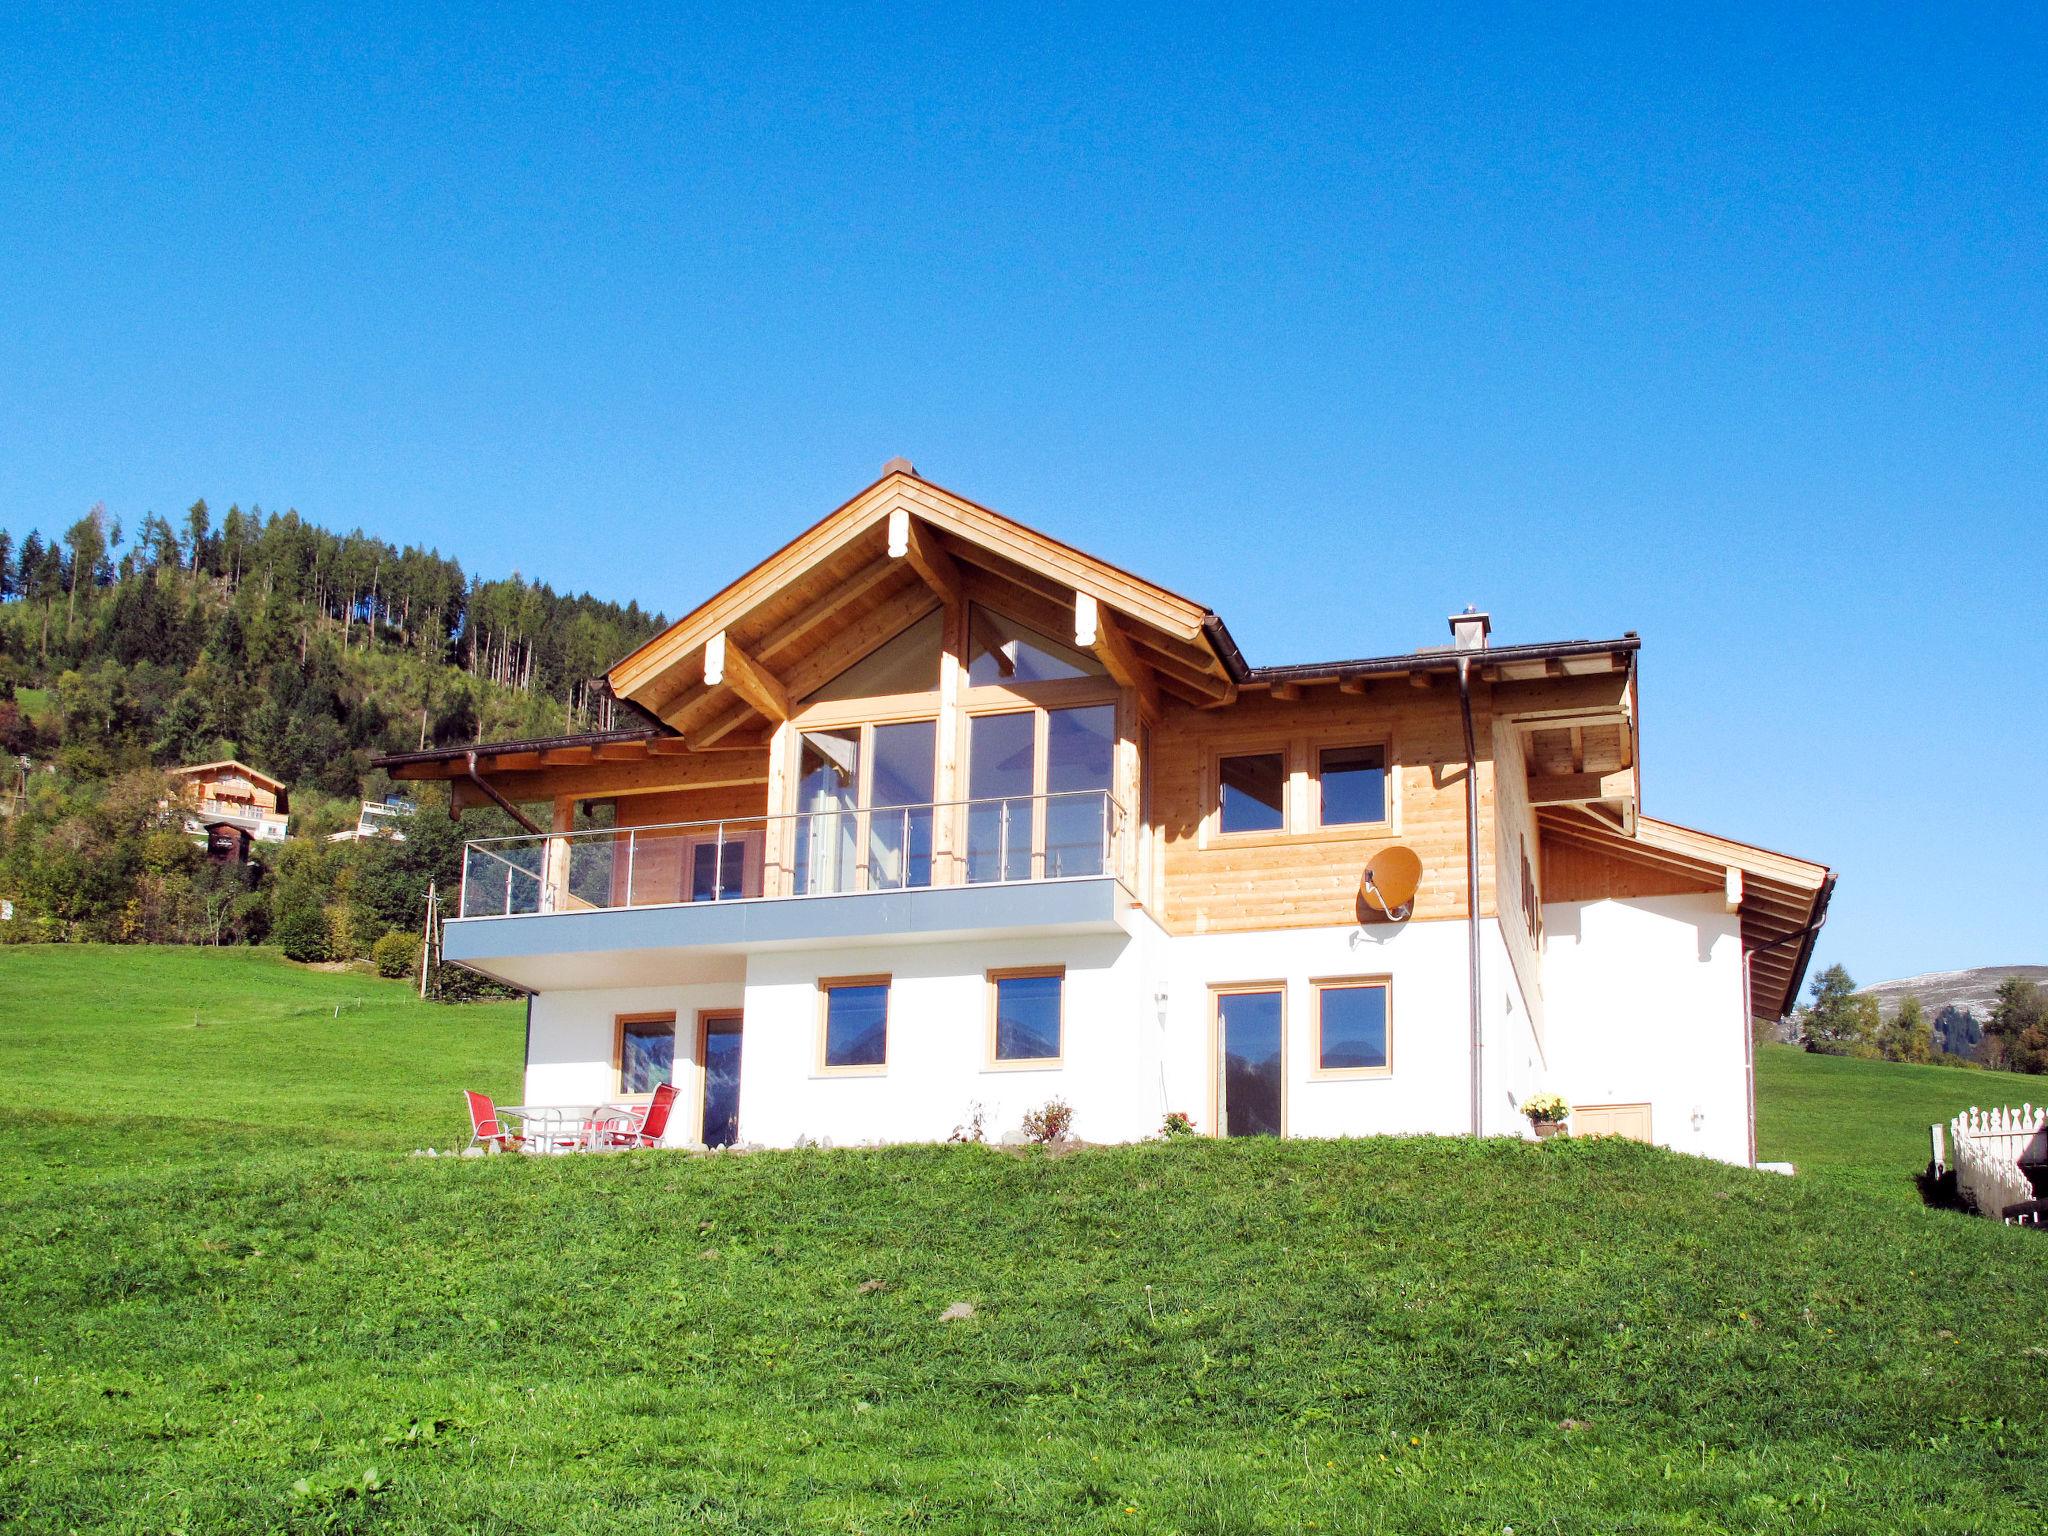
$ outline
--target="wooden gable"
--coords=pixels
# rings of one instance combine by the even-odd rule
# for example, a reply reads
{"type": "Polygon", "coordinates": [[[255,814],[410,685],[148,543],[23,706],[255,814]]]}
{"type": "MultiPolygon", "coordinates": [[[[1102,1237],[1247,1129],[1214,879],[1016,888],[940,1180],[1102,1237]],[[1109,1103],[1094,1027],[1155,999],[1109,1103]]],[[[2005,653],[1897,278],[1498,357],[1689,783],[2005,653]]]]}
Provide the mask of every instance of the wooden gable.
{"type": "Polygon", "coordinates": [[[1212,637],[1213,616],[1205,608],[919,478],[901,465],[614,667],[608,676],[612,692],[664,722],[693,746],[759,740],[801,700],[884,643],[941,607],[983,605],[1098,657],[1120,684],[1137,689],[1155,711],[1161,694],[1205,707],[1234,697],[1236,681],[1212,637]]]}

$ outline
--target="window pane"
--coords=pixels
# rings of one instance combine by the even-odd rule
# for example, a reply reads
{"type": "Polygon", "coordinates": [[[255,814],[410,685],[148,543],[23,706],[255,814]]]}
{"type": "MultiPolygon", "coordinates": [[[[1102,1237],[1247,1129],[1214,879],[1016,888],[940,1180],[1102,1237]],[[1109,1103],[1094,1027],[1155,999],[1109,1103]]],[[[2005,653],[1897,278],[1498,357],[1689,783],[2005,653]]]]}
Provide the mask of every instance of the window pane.
{"type": "Polygon", "coordinates": [[[972,716],[969,728],[969,797],[973,802],[968,811],[968,879],[973,882],[1026,879],[1030,877],[1034,780],[1035,716],[1028,712],[972,716]]]}
{"type": "Polygon", "coordinates": [[[1385,752],[1380,746],[1325,749],[1319,756],[1319,778],[1321,802],[1320,823],[1326,826],[1376,823],[1386,821],[1385,752]]]}
{"type": "Polygon", "coordinates": [[[876,649],[810,695],[805,702],[820,702],[937,691],[939,682],[943,611],[935,612],[876,649]]]}
{"type": "Polygon", "coordinates": [[[1108,705],[1049,710],[1047,717],[1048,742],[1047,791],[1050,796],[1046,808],[1046,873],[1048,877],[1102,874],[1107,844],[1108,790],[1111,783],[1115,736],[1115,707],[1108,705]]]}
{"type": "Polygon", "coordinates": [[[880,1066],[886,1062],[887,984],[864,984],[827,988],[825,1059],[826,1066],[880,1066]]]}
{"type": "Polygon", "coordinates": [[[995,1057],[1000,1061],[1057,1058],[1061,1053],[1061,1005],[1063,977],[1057,975],[997,978],[996,985],[995,1057]]]}
{"type": "Polygon", "coordinates": [[[1282,996],[1276,992],[1221,994],[1217,1000],[1221,1031],[1224,1119],[1229,1137],[1281,1134],[1282,1056],[1282,996]]]}
{"type": "Polygon", "coordinates": [[[742,1044],[741,1021],[735,1018],[711,1018],[706,1022],[704,1076],[703,1137],[705,1145],[714,1147],[728,1145],[737,1140],[737,1118],[742,1044]]]}
{"type": "Polygon", "coordinates": [[[800,815],[795,824],[795,887],[798,894],[820,894],[851,890],[856,862],[857,819],[852,813],[859,786],[859,732],[850,730],[803,732],[797,804],[800,815]]]}
{"type": "Polygon", "coordinates": [[[621,1091],[630,1094],[649,1094],[661,1085],[673,1081],[675,1030],[672,1020],[631,1022],[624,1025],[621,1055],[621,1091]]]}
{"type": "Polygon", "coordinates": [[[1224,833],[1283,830],[1285,781],[1284,754],[1277,753],[1222,758],[1220,762],[1220,828],[1224,833]]]}
{"type": "Polygon", "coordinates": [[[931,882],[931,804],[935,782],[936,721],[917,721],[877,725],[873,733],[869,831],[869,885],[873,890],[928,886],[931,882]]]}
{"type": "Polygon", "coordinates": [[[721,846],[716,840],[695,843],[692,853],[690,901],[733,900],[744,897],[747,847],[742,834],[735,834],[721,846]]]}
{"type": "Polygon", "coordinates": [[[1320,1028],[1320,1067],[1325,1070],[1376,1068],[1387,1066],[1387,990],[1382,985],[1351,987],[1325,987],[1319,990],[1320,1028]]]}
{"type": "Polygon", "coordinates": [[[978,605],[972,609],[968,675],[970,685],[977,686],[1107,675],[1105,667],[1097,660],[978,605]]]}

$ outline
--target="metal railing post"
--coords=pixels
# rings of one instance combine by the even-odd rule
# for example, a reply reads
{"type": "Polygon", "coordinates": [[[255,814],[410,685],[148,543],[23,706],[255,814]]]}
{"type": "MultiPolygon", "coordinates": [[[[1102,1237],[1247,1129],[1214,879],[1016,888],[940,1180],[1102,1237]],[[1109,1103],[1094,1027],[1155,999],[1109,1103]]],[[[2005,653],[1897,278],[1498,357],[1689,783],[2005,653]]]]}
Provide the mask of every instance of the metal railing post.
{"type": "Polygon", "coordinates": [[[633,888],[636,846],[637,828],[628,828],[628,852],[625,884],[622,905],[629,908],[633,905],[633,888]]]}
{"type": "Polygon", "coordinates": [[[715,837],[714,867],[712,885],[712,898],[714,902],[722,900],[724,865],[724,824],[722,820],[717,823],[715,837]]]}

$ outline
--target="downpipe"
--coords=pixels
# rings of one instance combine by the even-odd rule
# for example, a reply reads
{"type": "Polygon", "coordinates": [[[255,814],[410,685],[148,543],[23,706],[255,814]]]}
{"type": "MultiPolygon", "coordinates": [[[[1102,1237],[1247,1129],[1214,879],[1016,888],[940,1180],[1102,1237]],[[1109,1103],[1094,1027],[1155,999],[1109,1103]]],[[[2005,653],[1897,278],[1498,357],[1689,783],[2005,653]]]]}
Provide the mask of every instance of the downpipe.
{"type": "Polygon", "coordinates": [[[1483,1133],[1483,1034],[1481,1022],[1481,949],[1479,921],[1478,802],[1476,775],[1476,753],[1470,687],[1470,658],[1461,655],[1456,664],[1465,753],[1466,807],[1466,885],[1468,941],[1469,1024],[1471,1067],[1470,1104],[1471,1134],[1476,1137],[1483,1133]]]}

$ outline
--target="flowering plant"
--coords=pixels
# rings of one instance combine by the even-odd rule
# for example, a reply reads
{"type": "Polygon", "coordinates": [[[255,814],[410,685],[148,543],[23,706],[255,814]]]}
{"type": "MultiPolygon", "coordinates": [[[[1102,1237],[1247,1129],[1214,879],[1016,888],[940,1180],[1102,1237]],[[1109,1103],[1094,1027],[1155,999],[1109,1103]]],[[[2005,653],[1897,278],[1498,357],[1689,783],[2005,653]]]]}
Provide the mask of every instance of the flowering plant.
{"type": "Polygon", "coordinates": [[[1193,1137],[1196,1133],[1190,1116],[1184,1112],[1172,1111],[1166,1114],[1159,1135],[1169,1141],[1193,1137]]]}
{"type": "Polygon", "coordinates": [[[1560,1095],[1553,1092],[1534,1095],[1523,1100],[1521,1106],[1522,1111],[1533,1124],[1550,1124],[1561,1123],[1569,1116],[1571,1109],[1569,1103],[1560,1095]]]}

